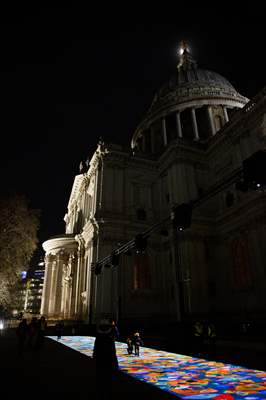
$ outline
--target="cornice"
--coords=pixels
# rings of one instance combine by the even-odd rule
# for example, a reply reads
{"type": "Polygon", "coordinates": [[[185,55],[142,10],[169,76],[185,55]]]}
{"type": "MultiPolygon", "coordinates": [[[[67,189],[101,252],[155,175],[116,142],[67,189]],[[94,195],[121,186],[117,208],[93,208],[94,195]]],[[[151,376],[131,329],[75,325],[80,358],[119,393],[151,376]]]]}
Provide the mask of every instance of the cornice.
{"type": "Polygon", "coordinates": [[[104,165],[108,167],[109,166],[113,168],[119,168],[123,169],[130,168],[136,169],[136,167],[140,169],[144,169],[142,168],[148,169],[153,171],[156,170],[157,163],[158,162],[148,158],[147,158],[144,153],[143,156],[139,153],[133,155],[127,152],[123,152],[114,150],[111,149],[108,153],[108,155],[105,159],[104,161],[104,165]]]}
{"type": "Polygon", "coordinates": [[[70,235],[66,234],[65,235],[53,237],[49,239],[42,244],[43,249],[45,250],[46,254],[53,254],[53,255],[57,254],[62,250],[68,251],[69,252],[77,250],[78,246],[78,242],[75,239],[75,235],[69,234],[70,235]]]}
{"type": "Polygon", "coordinates": [[[68,205],[68,210],[71,210],[76,202],[77,202],[81,186],[84,178],[83,174],[82,174],[75,176],[74,182],[71,193],[68,205]]]}

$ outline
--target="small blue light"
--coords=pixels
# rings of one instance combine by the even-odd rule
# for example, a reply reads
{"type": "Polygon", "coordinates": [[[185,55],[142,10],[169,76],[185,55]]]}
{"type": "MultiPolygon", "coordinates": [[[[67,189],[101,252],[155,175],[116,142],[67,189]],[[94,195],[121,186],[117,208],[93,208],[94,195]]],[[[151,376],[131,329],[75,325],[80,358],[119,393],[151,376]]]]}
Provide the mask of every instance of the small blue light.
{"type": "Polygon", "coordinates": [[[27,275],[27,271],[22,271],[20,275],[21,275],[21,279],[25,279],[27,275]]]}

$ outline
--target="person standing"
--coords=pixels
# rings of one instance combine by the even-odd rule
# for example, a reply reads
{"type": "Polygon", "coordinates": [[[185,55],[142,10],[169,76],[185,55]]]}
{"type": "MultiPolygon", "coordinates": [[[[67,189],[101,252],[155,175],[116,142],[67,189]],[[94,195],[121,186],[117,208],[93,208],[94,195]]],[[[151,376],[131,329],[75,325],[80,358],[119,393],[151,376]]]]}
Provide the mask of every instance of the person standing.
{"type": "Polygon", "coordinates": [[[193,330],[194,354],[195,356],[202,357],[204,341],[204,326],[202,322],[200,321],[196,321],[193,326],[193,330]]]}
{"type": "Polygon", "coordinates": [[[114,338],[114,340],[118,340],[120,336],[120,334],[117,326],[114,320],[111,321],[111,322],[114,338]]]}
{"type": "Polygon", "coordinates": [[[126,340],[127,346],[127,351],[130,356],[133,352],[133,344],[132,339],[129,335],[126,340]]]}
{"type": "Polygon", "coordinates": [[[31,322],[30,322],[28,327],[29,329],[29,338],[28,342],[29,348],[36,350],[37,346],[38,337],[39,333],[39,326],[38,321],[36,317],[32,317],[31,322]]]}
{"type": "Polygon", "coordinates": [[[211,359],[216,357],[216,331],[214,323],[208,320],[206,329],[207,339],[207,352],[208,358],[210,358],[211,359]]]}
{"type": "Polygon", "coordinates": [[[143,346],[143,342],[140,336],[139,332],[136,332],[133,337],[133,342],[135,354],[135,356],[139,356],[140,345],[141,346],[143,346]]]}
{"type": "Polygon", "coordinates": [[[27,340],[29,331],[26,319],[22,319],[22,320],[19,324],[16,331],[18,342],[18,354],[21,355],[23,354],[25,346],[26,340],[27,340]]]}
{"type": "Polygon", "coordinates": [[[116,353],[114,331],[112,323],[106,319],[100,321],[97,328],[96,335],[93,352],[93,358],[95,362],[96,372],[96,388],[99,399],[103,400],[112,398],[111,394],[112,388],[112,378],[118,369],[118,362],[116,353]]]}
{"type": "Polygon", "coordinates": [[[44,340],[47,327],[47,323],[45,317],[43,316],[41,316],[38,322],[38,333],[37,344],[37,348],[42,348],[44,344],[44,340]]]}
{"type": "Polygon", "coordinates": [[[62,321],[58,321],[60,322],[57,322],[55,326],[55,330],[57,335],[57,340],[60,340],[62,336],[64,325],[62,321]]]}

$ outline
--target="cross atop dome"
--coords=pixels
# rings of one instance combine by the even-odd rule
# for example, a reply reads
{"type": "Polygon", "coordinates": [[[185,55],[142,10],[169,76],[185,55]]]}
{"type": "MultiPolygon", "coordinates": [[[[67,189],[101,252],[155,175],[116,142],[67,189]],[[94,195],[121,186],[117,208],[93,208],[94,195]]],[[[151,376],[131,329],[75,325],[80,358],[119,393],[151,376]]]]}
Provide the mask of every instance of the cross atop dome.
{"type": "Polygon", "coordinates": [[[177,66],[177,67],[179,71],[182,67],[183,70],[195,69],[197,68],[197,64],[196,62],[191,55],[188,44],[185,40],[182,40],[179,47],[179,62],[177,66]]]}

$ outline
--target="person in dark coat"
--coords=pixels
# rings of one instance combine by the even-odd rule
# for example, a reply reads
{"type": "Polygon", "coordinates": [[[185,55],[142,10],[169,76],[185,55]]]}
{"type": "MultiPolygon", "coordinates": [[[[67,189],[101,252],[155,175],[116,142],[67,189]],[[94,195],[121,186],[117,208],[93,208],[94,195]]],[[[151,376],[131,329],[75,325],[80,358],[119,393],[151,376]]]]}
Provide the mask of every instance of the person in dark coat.
{"type": "Polygon", "coordinates": [[[29,329],[29,338],[28,342],[29,348],[34,349],[36,349],[37,345],[38,336],[39,328],[38,321],[36,317],[32,317],[31,322],[30,322],[28,327],[29,329]]]}
{"type": "Polygon", "coordinates": [[[55,328],[56,333],[57,337],[57,340],[60,340],[62,336],[64,325],[62,321],[60,321],[56,323],[55,328]]]}
{"type": "Polygon", "coordinates": [[[115,321],[113,319],[111,323],[112,326],[114,338],[114,340],[118,340],[120,338],[120,334],[117,326],[115,321]]]}
{"type": "Polygon", "coordinates": [[[18,354],[22,356],[25,346],[28,336],[29,330],[26,319],[22,319],[22,320],[19,324],[16,330],[17,337],[18,341],[18,354]]]}
{"type": "Polygon", "coordinates": [[[201,357],[203,356],[204,342],[204,324],[200,321],[195,321],[194,325],[193,326],[193,352],[195,357],[201,357]]]}
{"type": "Polygon", "coordinates": [[[128,336],[126,340],[127,346],[127,351],[130,356],[133,352],[133,344],[132,337],[130,336],[128,336]]]}
{"type": "Polygon", "coordinates": [[[93,358],[95,362],[96,372],[96,388],[99,399],[111,399],[111,390],[112,378],[118,369],[118,360],[117,360],[115,344],[113,328],[112,324],[107,320],[101,320],[97,328],[96,336],[94,345],[93,354],[93,358]]]}
{"type": "Polygon", "coordinates": [[[135,352],[135,356],[139,356],[140,345],[141,347],[143,344],[143,342],[141,338],[139,333],[137,331],[135,334],[134,332],[133,339],[133,343],[135,352]]]}
{"type": "Polygon", "coordinates": [[[37,323],[38,325],[38,330],[37,345],[36,343],[37,348],[42,348],[44,345],[44,340],[47,327],[47,323],[45,317],[43,316],[41,316],[37,323]]]}

